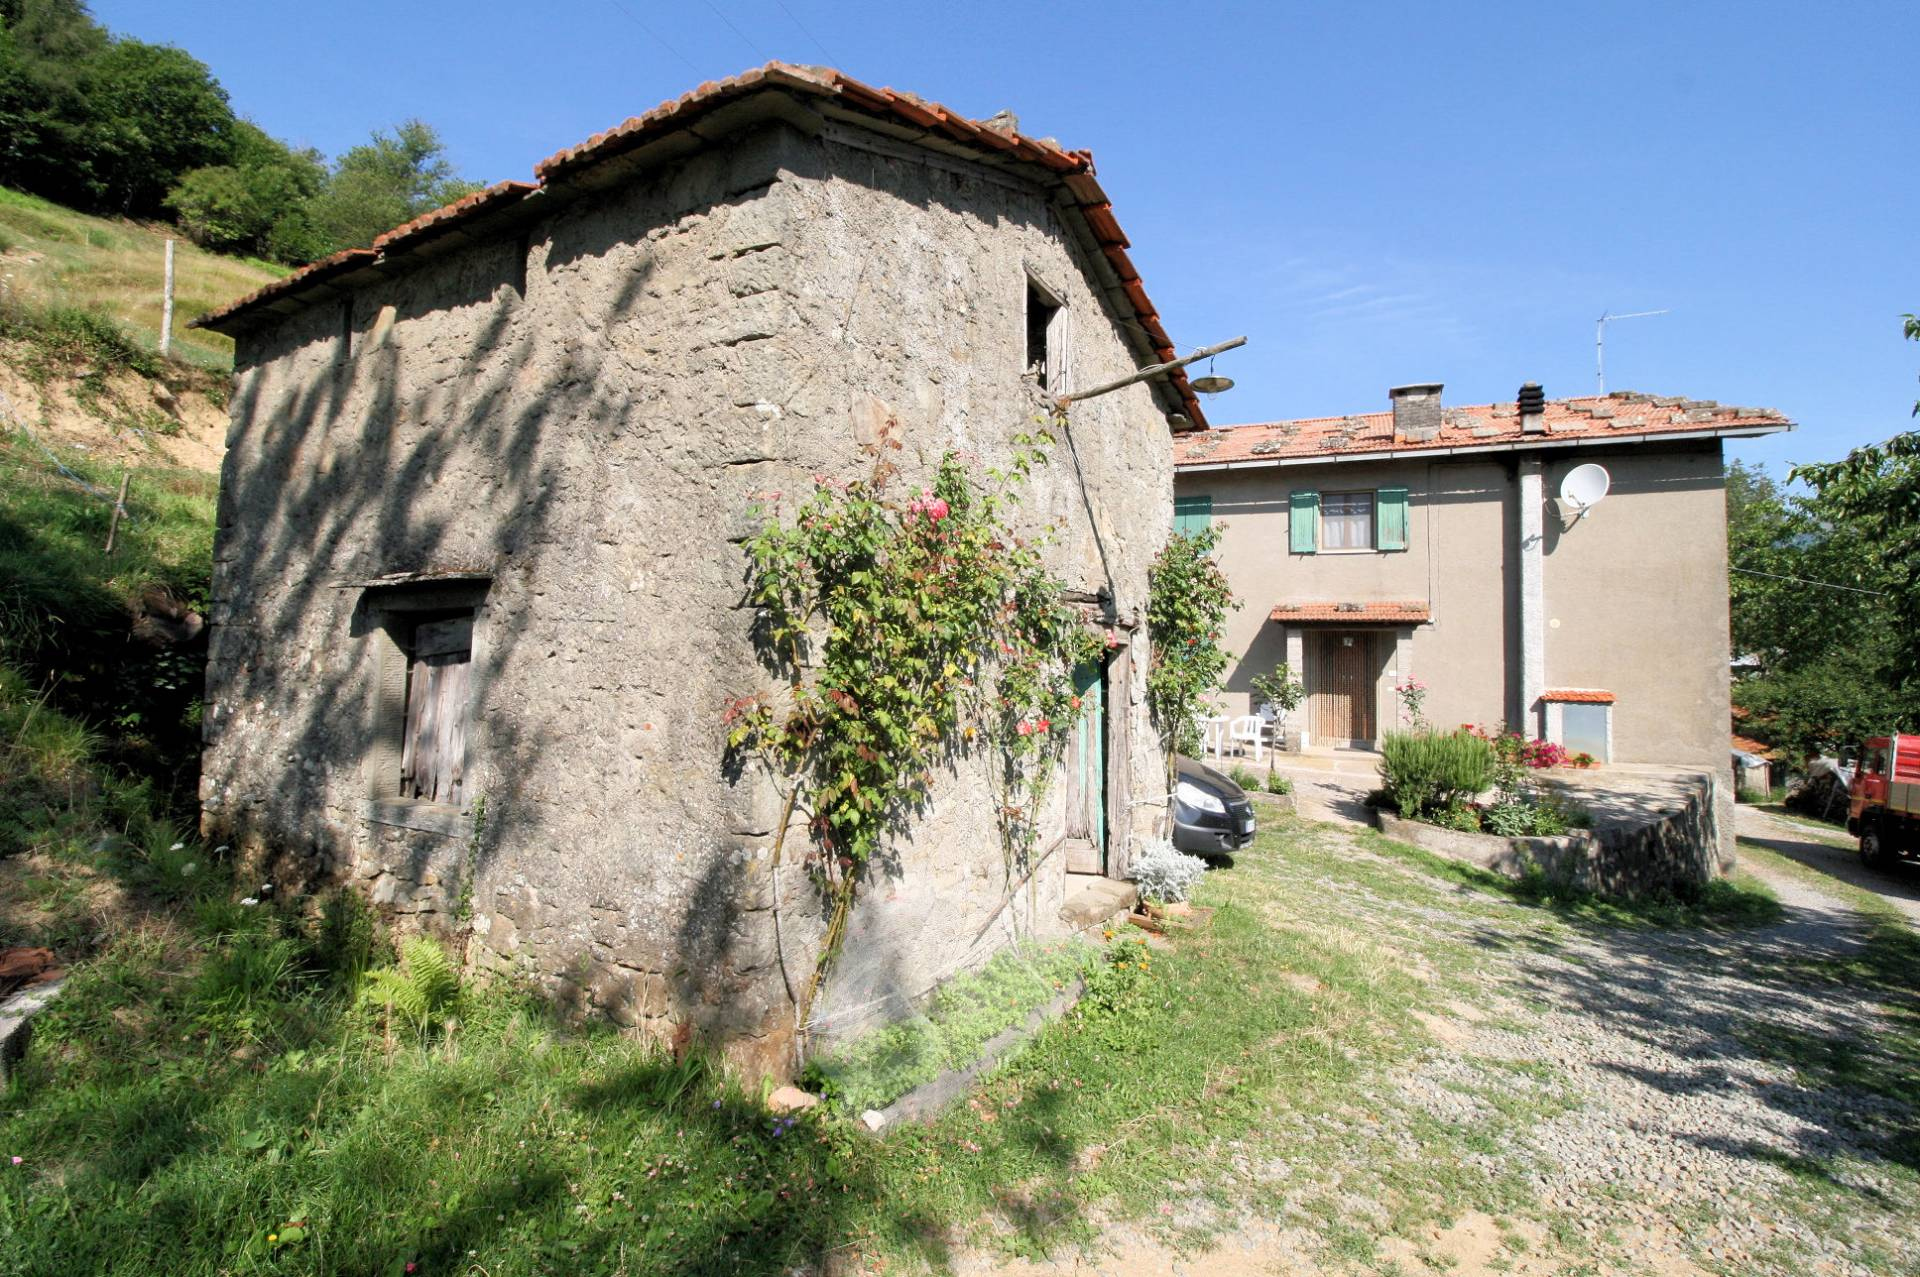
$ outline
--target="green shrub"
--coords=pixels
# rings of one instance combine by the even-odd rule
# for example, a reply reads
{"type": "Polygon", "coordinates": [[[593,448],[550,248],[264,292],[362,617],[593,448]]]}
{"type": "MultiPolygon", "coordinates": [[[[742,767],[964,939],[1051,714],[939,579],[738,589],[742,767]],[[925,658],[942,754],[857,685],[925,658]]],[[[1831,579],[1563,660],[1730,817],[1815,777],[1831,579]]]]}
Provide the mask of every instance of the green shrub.
{"type": "Polygon", "coordinates": [[[1456,797],[1444,807],[1428,814],[1429,821],[1436,825],[1453,830],[1467,832],[1479,832],[1482,826],[1482,815],[1478,808],[1463,799],[1456,797]]]}
{"type": "Polygon", "coordinates": [[[1236,764],[1229,771],[1229,778],[1244,791],[1254,791],[1260,789],[1260,781],[1258,776],[1244,765],[1236,764]]]}
{"type": "Polygon", "coordinates": [[[1290,794],[1294,789],[1291,781],[1287,776],[1270,770],[1265,779],[1265,789],[1268,794],[1283,795],[1290,794]]]}
{"type": "Polygon", "coordinates": [[[1432,811],[1472,798],[1486,789],[1492,780],[1494,753],[1488,742],[1463,731],[1446,734],[1388,732],[1381,737],[1382,771],[1386,790],[1403,818],[1416,819],[1432,811]]]}

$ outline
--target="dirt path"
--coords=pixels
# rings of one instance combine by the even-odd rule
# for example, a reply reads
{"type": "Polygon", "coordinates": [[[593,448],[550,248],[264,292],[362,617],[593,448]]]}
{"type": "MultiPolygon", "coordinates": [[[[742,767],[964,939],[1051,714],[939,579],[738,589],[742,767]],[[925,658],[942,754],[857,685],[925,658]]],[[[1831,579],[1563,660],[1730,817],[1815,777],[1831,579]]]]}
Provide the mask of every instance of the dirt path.
{"type": "Polygon", "coordinates": [[[1840,830],[1819,831],[1802,824],[1744,804],[1737,809],[1737,829],[1739,836],[1836,880],[1871,892],[1902,913],[1910,924],[1920,928],[1920,869],[1906,864],[1887,871],[1869,869],[1859,858],[1856,841],[1840,830]]]}
{"type": "MultiPolygon", "coordinates": [[[[1431,1046],[1354,1087],[1341,1123],[1311,1122],[1301,1135],[1336,1147],[1330,1155],[1292,1147],[1255,1174],[1275,1205],[1215,1221],[1208,1244],[1178,1246],[1162,1229],[1130,1223],[1107,1228],[1096,1251],[1001,1267],[981,1256],[960,1269],[972,1273],[1153,1275],[1393,1273],[1401,1277],[1587,1274],[1779,1274],[1783,1277],[1855,1277],[1920,1270],[1920,1232],[1912,1205],[1920,1193],[1920,1117],[1913,1105],[1912,1003],[1891,1017],[1883,999],[1905,999],[1905,953],[1890,957],[1864,920],[1838,900],[1784,873],[1758,871],[1785,909],[1777,923],[1749,930],[1663,930],[1603,925],[1446,884],[1373,852],[1349,830],[1322,825],[1314,835],[1366,881],[1306,870],[1280,884],[1285,913],[1324,927],[1350,926],[1434,974],[1430,1009],[1414,1013],[1431,1046]],[[1413,1222],[1388,1200],[1463,1176],[1478,1187],[1447,1187],[1447,1222],[1413,1222]],[[1464,1155],[1446,1132],[1467,1131],[1464,1155]],[[1440,888],[1423,896],[1406,879],[1440,888]]],[[[1816,855],[1824,846],[1755,825],[1753,835],[1816,855]]],[[[1172,1189],[1163,1215],[1195,1211],[1172,1189]]]]}

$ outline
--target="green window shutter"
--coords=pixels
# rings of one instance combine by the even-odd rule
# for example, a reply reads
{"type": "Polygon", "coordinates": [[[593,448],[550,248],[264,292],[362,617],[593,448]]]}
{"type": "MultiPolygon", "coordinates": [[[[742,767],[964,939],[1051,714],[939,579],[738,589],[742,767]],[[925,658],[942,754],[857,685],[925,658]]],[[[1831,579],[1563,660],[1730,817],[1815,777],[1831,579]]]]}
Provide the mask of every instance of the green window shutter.
{"type": "Polygon", "coordinates": [[[1320,494],[1313,491],[1293,491],[1290,495],[1290,553],[1317,553],[1320,494]]]}
{"type": "Polygon", "coordinates": [[[1409,489],[1402,487],[1383,487],[1376,491],[1376,548],[1383,551],[1399,551],[1407,549],[1409,533],[1408,503],[1409,489]]]}
{"type": "Polygon", "coordinates": [[[1174,530],[1176,534],[1190,535],[1207,531],[1211,523],[1212,499],[1209,493],[1200,495],[1176,496],[1174,506],[1174,530]]]}

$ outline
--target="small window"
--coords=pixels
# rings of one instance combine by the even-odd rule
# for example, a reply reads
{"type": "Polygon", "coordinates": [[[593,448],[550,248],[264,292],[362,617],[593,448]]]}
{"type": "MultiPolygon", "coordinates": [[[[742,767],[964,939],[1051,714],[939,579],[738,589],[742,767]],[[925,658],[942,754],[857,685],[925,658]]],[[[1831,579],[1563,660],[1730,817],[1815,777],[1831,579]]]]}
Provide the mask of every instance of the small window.
{"type": "Polygon", "coordinates": [[[1603,763],[1609,761],[1609,721],[1611,706],[1603,703],[1575,703],[1562,704],[1561,743],[1572,754],[1587,753],[1603,763]]]}
{"type": "Polygon", "coordinates": [[[1321,498],[1321,548],[1328,550],[1372,549],[1374,545],[1374,494],[1370,492],[1328,493],[1321,498]]]}
{"type": "Polygon", "coordinates": [[[1062,309],[1060,303],[1043,287],[1029,278],[1027,289],[1025,372],[1037,375],[1039,386],[1045,390],[1060,381],[1060,369],[1055,366],[1060,354],[1049,347],[1058,345],[1056,321],[1062,309]]]}
{"type": "Polygon", "coordinates": [[[1866,751],[1862,761],[1862,770],[1866,775],[1878,776],[1884,774],[1886,767],[1884,750],[1876,748],[1866,751]]]}
{"type": "Polygon", "coordinates": [[[401,759],[399,797],[459,807],[464,800],[463,785],[471,686],[473,616],[469,613],[415,620],[407,652],[405,725],[401,759]]]}

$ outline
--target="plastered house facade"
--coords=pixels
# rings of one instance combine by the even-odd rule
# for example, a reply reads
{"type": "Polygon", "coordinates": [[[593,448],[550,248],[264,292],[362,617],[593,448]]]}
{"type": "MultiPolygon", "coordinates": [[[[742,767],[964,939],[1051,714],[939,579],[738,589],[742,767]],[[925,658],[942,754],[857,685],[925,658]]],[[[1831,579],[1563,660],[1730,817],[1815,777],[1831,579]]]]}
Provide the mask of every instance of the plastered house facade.
{"type": "MultiPolygon", "coordinates": [[[[776,878],[769,856],[781,803],[758,768],[728,761],[722,712],[731,699],[773,686],[752,642],[743,548],[765,494],[863,473],[879,434],[897,430],[906,482],[922,480],[950,448],[991,467],[1054,397],[1172,355],[1087,156],[827,71],[774,64],[669,103],[539,165],[536,183],[504,183],[296,274],[199,321],[235,337],[237,378],[217,531],[203,795],[206,832],[314,880],[354,881],[384,908],[467,940],[473,963],[519,975],[582,1010],[662,1038],[708,1037],[769,1072],[792,1064],[793,986],[811,972],[824,921],[814,889],[793,864],[776,878]]],[[[998,840],[985,757],[961,756],[875,870],[813,1027],[825,1036],[858,1030],[1020,937],[1059,935],[1070,868],[1114,878],[1165,814],[1161,745],[1144,710],[1146,572],[1171,523],[1171,433],[1205,425],[1178,374],[1074,405],[1069,429],[1019,507],[1031,533],[1050,529],[1049,564],[1111,648],[1097,676],[1103,710],[1080,752],[1081,786],[1057,785],[1032,864],[1010,865],[998,840]]]]}
{"type": "Polygon", "coordinates": [[[1220,560],[1240,604],[1227,624],[1226,713],[1257,710],[1250,680],[1284,662],[1306,686],[1306,700],[1289,718],[1290,734],[1314,747],[1371,747],[1382,732],[1410,725],[1404,685],[1423,684],[1425,717],[1439,728],[1500,723],[1609,763],[1678,766],[1719,776],[1720,801],[1730,804],[1728,611],[1723,442],[1791,428],[1772,411],[1627,392],[1598,397],[1446,407],[1437,383],[1395,388],[1386,412],[1215,429],[1176,441],[1176,520],[1182,527],[1221,524],[1220,560]],[[1562,494],[1580,466],[1605,472],[1607,495],[1585,510],[1562,494]]]}

